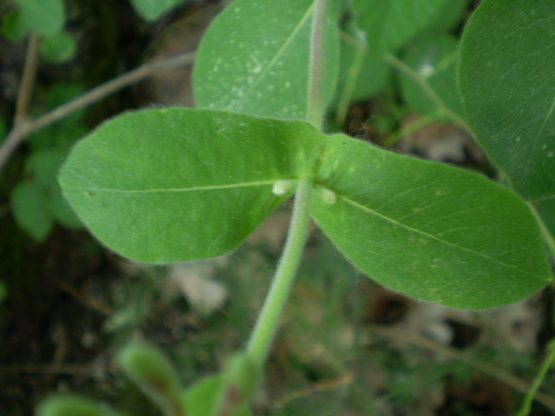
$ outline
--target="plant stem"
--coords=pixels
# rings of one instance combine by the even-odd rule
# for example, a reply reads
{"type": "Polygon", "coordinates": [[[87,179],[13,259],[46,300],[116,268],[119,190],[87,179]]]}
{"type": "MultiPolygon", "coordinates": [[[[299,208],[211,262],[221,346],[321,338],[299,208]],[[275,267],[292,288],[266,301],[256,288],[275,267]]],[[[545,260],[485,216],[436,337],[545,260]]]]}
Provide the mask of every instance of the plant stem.
{"type": "Polygon", "coordinates": [[[14,122],[15,125],[18,125],[25,121],[32,93],[33,87],[35,82],[37,66],[38,46],[39,37],[33,33],[30,37],[27,49],[24,67],[21,81],[18,92],[14,122]]]}
{"type": "Polygon", "coordinates": [[[393,133],[386,138],[383,143],[384,146],[389,147],[396,145],[402,138],[410,135],[433,123],[442,119],[444,115],[441,109],[431,113],[430,113],[407,125],[403,127],[399,130],[393,133]]]}
{"type": "Polygon", "coordinates": [[[283,310],[292,286],[302,255],[305,243],[308,236],[310,219],[310,204],[312,185],[307,179],[300,179],[297,187],[292,218],[288,234],[287,241],[270,289],[264,303],[263,309],[256,323],[247,348],[247,352],[259,366],[263,365],[267,357],[278,326],[279,318],[283,310]]]}
{"type": "Polygon", "coordinates": [[[149,77],[158,72],[172,69],[187,65],[192,64],[195,56],[195,52],[190,52],[160,61],[146,64],[127,73],[117,77],[91,90],[79,97],[33,120],[22,121],[21,123],[16,123],[6,138],[5,142],[0,148],[0,172],[13,153],[29,134],[33,133],[66,117],[71,114],[92,104],[123,88],[149,77]]]}
{"type": "Polygon", "coordinates": [[[351,98],[356,87],[357,81],[361,71],[365,56],[367,52],[367,44],[365,36],[363,32],[357,30],[354,36],[343,35],[345,36],[342,38],[348,38],[352,43],[354,50],[354,57],[346,76],[344,88],[342,90],[337,107],[336,118],[336,125],[342,128],[345,123],[351,98]]]}
{"type": "Polygon", "coordinates": [[[315,8],[312,21],[312,27],[310,47],[309,86],[309,92],[307,104],[307,121],[319,128],[321,127],[325,109],[325,73],[326,69],[325,60],[325,36],[327,12],[327,0],[315,0],[315,8]]]}
{"type": "Polygon", "coordinates": [[[393,55],[391,54],[384,55],[385,61],[398,70],[417,83],[424,92],[436,106],[438,110],[442,111],[451,121],[466,131],[473,137],[476,136],[466,121],[449,108],[446,105],[433,89],[424,77],[393,55]]]}
{"type": "Polygon", "coordinates": [[[548,353],[529,390],[517,415],[518,416],[526,416],[530,414],[531,408],[539,389],[545,378],[549,370],[555,362],[555,339],[548,344],[548,353]]]}
{"type": "Polygon", "coordinates": [[[536,219],[543,237],[546,244],[550,252],[550,254],[555,262],[555,239],[545,224],[539,213],[535,207],[532,203],[528,203],[528,204],[534,215],[536,219]]]}

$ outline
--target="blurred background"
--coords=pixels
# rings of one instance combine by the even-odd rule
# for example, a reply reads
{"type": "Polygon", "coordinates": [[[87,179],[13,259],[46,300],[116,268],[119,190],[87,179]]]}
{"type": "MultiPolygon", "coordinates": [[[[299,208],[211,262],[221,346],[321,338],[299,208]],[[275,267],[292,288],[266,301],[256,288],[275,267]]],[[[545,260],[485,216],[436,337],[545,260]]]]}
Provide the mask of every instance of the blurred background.
{"type": "MultiPolygon", "coordinates": [[[[105,119],[127,110],[156,106],[194,105],[190,82],[191,64],[150,71],[149,76],[31,134],[4,165],[0,175],[0,416],[30,415],[38,402],[53,392],[76,392],[113,404],[129,415],[154,415],[158,413],[114,364],[114,355],[128,340],[149,340],[171,356],[185,385],[219,370],[234,350],[243,347],[261,306],[282,247],[289,220],[290,206],[279,209],[232,255],[210,261],[159,267],[143,266],[126,260],[101,247],[85,230],[62,199],[55,177],[72,144],[105,119]]],[[[546,355],[547,342],[555,335],[554,292],[551,286],[521,304],[486,312],[464,312],[413,301],[380,287],[348,264],[321,232],[314,229],[267,368],[267,376],[254,404],[257,415],[513,415],[546,355]]],[[[18,116],[35,118],[132,69],[194,50],[211,19],[225,6],[224,0],[171,0],[154,9],[140,1],[67,1],[63,29],[41,33],[49,23],[46,15],[35,25],[15,1],[0,1],[0,145],[18,116]],[[29,101],[23,108],[15,104],[24,89],[29,101]]],[[[429,83],[452,111],[459,111],[455,82],[458,39],[465,22],[478,2],[462,0],[450,2],[449,7],[392,52],[387,62],[363,61],[364,68],[347,97],[338,93],[338,111],[329,114],[328,127],[398,151],[479,171],[493,177],[496,173],[470,137],[439,110],[421,90],[422,78],[429,83]]],[[[555,415],[555,378],[549,374],[533,407],[533,415],[555,415]]],[[[543,209],[546,221],[555,230],[555,204],[548,202],[543,209]]],[[[348,14],[343,18],[345,43],[354,37],[348,14]]]]}

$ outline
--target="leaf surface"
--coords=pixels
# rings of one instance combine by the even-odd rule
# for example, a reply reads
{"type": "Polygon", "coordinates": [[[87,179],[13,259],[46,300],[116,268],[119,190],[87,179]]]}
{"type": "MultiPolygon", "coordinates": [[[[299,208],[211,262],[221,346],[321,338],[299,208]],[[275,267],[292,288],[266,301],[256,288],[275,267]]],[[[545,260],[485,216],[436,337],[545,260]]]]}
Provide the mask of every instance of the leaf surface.
{"type": "Polygon", "coordinates": [[[22,19],[26,27],[39,34],[48,36],[52,35],[61,30],[64,24],[66,13],[63,0],[15,0],[20,9],[22,19]]]}
{"type": "Polygon", "coordinates": [[[132,5],[140,16],[147,21],[151,22],[156,20],[164,14],[184,1],[185,0],[131,0],[132,5]]]}
{"type": "Polygon", "coordinates": [[[549,283],[550,273],[543,251],[542,242],[536,222],[529,208],[513,193],[478,175],[448,166],[407,157],[388,152],[341,135],[330,136],[316,176],[321,188],[320,193],[316,192],[313,203],[313,217],[342,253],[366,274],[385,286],[414,298],[460,308],[483,308],[518,302],[549,283]]]}
{"type": "Polygon", "coordinates": [[[294,189],[277,196],[271,191],[276,181],[292,179],[307,174],[306,161],[312,159],[313,147],[311,143],[320,133],[305,123],[260,119],[236,114],[208,110],[166,109],[126,114],[106,123],[77,145],[62,170],[60,180],[65,195],[83,222],[101,242],[126,257],[145,262],[163,263],[198,259],[223,255],[235,248],[274,208],[290,196],[294,189]]]}
{"type": "Polygon", "coordinates": [[[379,55],[389,52],[393,52],[399,48],[433,23],[450,0],[428,0],[424,2],[416,2],[412,0],[353,0],[353,10],[358,16],[360,27],[367,33],[369,49],[379,55]]]}
{"type": "Polygon", "coordinates": [[[487,0],[475,11],[465,29],[462,40],[460,70],[460,88],[469,122],[487,153],[510,178],[513,186],[521,195],[530,200],[540,199],[555,195],[555,29],[555,2],[551,0],[509,0],[503,1],[487,0]]]}
{"type": "MultiPolygon", "coordinates": [[[[286,0],[277,2],[273,0],[236,0],[217,17],[206,32],[199,47],[193,75],[193,83],[197,106],[268,117],[307,120],[310,86],[313,79],[310,69],[313,18],[315,12],[316,0],[286,0]]],[[[339,41],[336,14],[331,7],[324,31],[325,35],[322,53],[324,61],[322,65],[325,89],[324,94],[325,104],[329,104],[335,91],[339,57],[339,41]]]]}

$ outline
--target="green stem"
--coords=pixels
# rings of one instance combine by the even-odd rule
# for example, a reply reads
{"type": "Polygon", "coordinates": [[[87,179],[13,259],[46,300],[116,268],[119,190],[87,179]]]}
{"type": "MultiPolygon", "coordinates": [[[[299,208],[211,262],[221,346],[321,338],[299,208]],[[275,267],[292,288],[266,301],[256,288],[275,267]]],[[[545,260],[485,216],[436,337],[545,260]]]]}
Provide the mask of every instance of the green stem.
{"type": "Polygon", "coordinates": [[[548,348],[548,353],[528,392],[518,413],[517,416],[529,416],[532,406],[532,404],[537,394],[539,389],[545,378],[549,370],[555,362],[555,339],[549,343],[548,348]]]}
{"type": "Polygon", "coordinates": [[[336,123],[338,127],[343,127],[346,119],[351,98],[356,87],[357,81],[360,74],[366,53],[367,48],[367,44],[364,33],[357,30],[354,37],[344,34],[344,38],[352,39],[352,44],[355,51],[353,61],[348,70],[344,87],[341,92],[340,98],[337,106],[336,123]]]}
{"type": "Polygon", "coordinates": [[[312,27],[310,47],[309,90],[307,105],[307,121],[319,128],[321,127],[325,109],[325,74],[326,70],[325,59],[325,36],[327,12],[327,0],[315,0],[315,8],[312,21],[312,27]]]}
{"type": "Polygon", "coordinates": [[[399,130],[393,133],[386,138],[383,143],[385,147],[389,147],[393,146],[397,144],[401,138],[408,136],[418,131],[432,123],[441,120],[444,116],[442,110],[437,110],[437,111],[430,113],[407,125],[403,127],[399,130]]]}
{"type": "Polygon", "coordinates": [[[533,204],[529,202],[528,204],[534,215],[536,219],[540,229],[545,242],[550,252],[550,254],[555,262],[555,239],[545,224],[543,220],[533,204]]]}
{"type": "Polygon", "coordinates": [[[298,183],[292,218],[286,244],[269,292],[265,300],[262,312],[259,316],[248,345],[247,352],[258,365],[262,366],[266,360],[277,329],[279,318],[284,308],[301,259],[305,243],[308,236],[310,215],[310,204],[312,185],[308,180],[301,179],[298,183]]]}
{"type": "Polygon", "coordinates": [[[392,54],[385,54],[384,58],[391,66],[398,70],[417,83],[421,89],[430,99],[434,103],[438,110],[442,111],[451,121],[466,131],[474,138],[475,134],[465,120],[449,108],[446,105],[433,89],[425,78],[392,54]]]}

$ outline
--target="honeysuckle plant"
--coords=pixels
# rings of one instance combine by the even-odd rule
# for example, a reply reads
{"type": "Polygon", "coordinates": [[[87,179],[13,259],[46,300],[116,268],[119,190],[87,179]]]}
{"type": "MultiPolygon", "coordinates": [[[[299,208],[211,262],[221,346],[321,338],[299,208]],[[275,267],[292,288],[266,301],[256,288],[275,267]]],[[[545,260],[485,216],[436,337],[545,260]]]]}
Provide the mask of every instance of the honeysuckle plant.
{"type": "MultiPolygon", "coordinates": [[[[184,390],[169,362],[152,346],[137,344],[127,347],[118,358],[123,369],[167,415],[250,415],[249,401],[259,385],[278,323],[296,274],[312,219],[335,245],[363,273],[388,288],[415,299],[463,309],[493,308],[524,300],[552,281],[545,246],[554,249],[553,241],[532,207],[534,201],[555,196],[554,57],[545,47],[555,45],[553,25],[540,23],[555,20],[555,3],[550,0],[484,0],[465,27],[457,60],[462,103],[457,121],[470,130],[506,180],[503,186],[477,173],[388,151],[341,133],[330,134],[325,131],[326,114],[337,101],[337,85],[352,84],[340,79],[341,39],[340,18],[345,6],[334,0],[235,0],[213,22],[199,46],[193,79],[197,108],[158,109],[126,113],[103,124],[74,147],[58,178],[67,200],[87,228],[103,245],[125,257],[142,263],[164,264],[210,258],[230,253],[283,202],[294,197],[292,217],[285,247],[262,310],[244,350],[237,353],[221,373],[184,390]]],[[[355,0],[359,21],[388,24],[413,13],[416,32],[448,5],[446,1],[435,0],[424,10],[411,9],[407,2],[371,2],[375,8],[365,8],[355,0]]],[[[52,398],[41,405],[38,415],[116,415],[115,411],[73,396],[52,398]]],[[[391,33],[372,27],[377,35],[363,43],[362,49],[374,44],[372,59],[381,60],[415,34],[410,30],[391,33]]]]}

